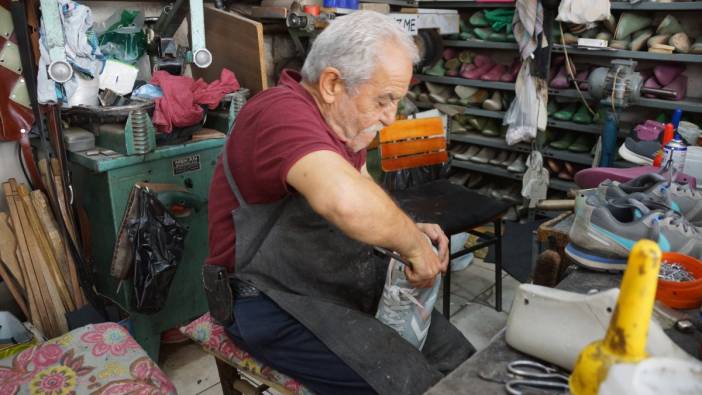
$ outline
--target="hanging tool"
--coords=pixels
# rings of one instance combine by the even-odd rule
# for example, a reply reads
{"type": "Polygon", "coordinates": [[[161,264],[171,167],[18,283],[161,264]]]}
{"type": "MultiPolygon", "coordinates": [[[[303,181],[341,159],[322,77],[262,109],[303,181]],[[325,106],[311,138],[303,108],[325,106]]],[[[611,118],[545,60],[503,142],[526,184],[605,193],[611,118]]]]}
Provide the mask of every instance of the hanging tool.
{"type": "Polygon", "coordinates": [[[640,73],[634,71],[638,62],[631,60],[614,59],[609,67],[600,67],[593,70],[588,77],[589,92],[593,98],[600,100],[601,105],[606,111],[602,133],[602,152],[600,158],[599,165],[603,167],[609,167],[613,164],[616,153],[616,140],[619,130],[619,114],[624,108],[636,104],[642,94],[652,94],[668,98],[675,98],[676,92],[664,89],[647,88],[643,86],[644,81],[640,73]]]}

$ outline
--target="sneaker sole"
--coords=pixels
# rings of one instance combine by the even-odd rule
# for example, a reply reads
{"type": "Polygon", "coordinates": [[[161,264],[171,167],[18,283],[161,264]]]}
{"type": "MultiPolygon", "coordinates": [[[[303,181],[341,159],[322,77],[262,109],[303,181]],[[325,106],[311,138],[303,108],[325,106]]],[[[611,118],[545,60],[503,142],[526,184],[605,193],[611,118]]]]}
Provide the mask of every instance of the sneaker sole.
{"type": "Polygon", "coordinates": [[[597,256],[579,249],[570,243],[566,246],[565,251],[566,255],[572,259],[577,264],[584,267],[600,271],[616,272],[620,272],[625,270],[628,262],[624,259],[605,258],[597,256]]]}
{"type": "Polygon", "coordinates": [[[618,152],[621,157],[627,161],[631,163],[642,165],[652,165],[654,160],[647,158],[629,150],[623,143],[619,148],[618,152]]]}

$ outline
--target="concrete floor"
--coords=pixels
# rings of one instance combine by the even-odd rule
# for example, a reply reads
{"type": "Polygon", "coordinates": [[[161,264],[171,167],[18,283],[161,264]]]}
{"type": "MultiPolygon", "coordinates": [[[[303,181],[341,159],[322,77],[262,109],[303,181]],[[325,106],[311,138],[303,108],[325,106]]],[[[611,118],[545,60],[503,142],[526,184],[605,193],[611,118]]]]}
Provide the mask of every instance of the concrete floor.
{"type": "MultiPolygon", "coordinates": [[[[507,316],[519,282],[503,271],[503,312],[496,312],[493,307],[494,303],[494,265],[485,263],[478,259],[462,271],[452,273],[451,320],[474,346],[479,350],[483,349],[497,332],[506,324],[507,316]]],[[[222,393],[214,358],[192,342],[174,345],[163,345],[161,353],[161,365],[165,373],[171,378],[180,394],[196,394],[217,395],[222,393]]],[[[435,305],[440,308],[443,302],[440,298],[435,305]]]]}

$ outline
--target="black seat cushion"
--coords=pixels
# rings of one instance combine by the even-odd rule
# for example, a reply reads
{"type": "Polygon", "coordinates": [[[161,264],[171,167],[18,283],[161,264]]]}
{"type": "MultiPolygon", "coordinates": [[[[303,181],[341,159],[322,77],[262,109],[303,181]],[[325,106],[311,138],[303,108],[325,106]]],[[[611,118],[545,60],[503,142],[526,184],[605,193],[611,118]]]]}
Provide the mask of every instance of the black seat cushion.
{"type": "Polygon", "coordinates": [[[455,234],[493,221],[508,211],[510,205],[499,200],[485,196],[461,186],[455,185],[444,179],[430,182],[399,191],[394,191],[390,194],[395,198],[401,208],[407,212],[416,222],[436,223],[441,226],[447,235],[455,234]]]}

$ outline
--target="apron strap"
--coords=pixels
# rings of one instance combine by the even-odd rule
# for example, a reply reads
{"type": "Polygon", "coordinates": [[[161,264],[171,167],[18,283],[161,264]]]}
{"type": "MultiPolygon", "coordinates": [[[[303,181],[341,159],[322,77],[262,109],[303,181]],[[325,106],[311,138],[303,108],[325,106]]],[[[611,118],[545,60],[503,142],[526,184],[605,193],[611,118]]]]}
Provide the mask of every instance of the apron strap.
{"type": "Polygon", "coordinates": [[[239,203],[240,207],[245,207],[249,205],[244,199],[241,193],[239,188],[234,179],[233,175],[231,171],[227,153],[227,146],[225,143],[223,151],[223,163],[222,163],[226,178],[232,192],[235,196],[239,203]]]}

